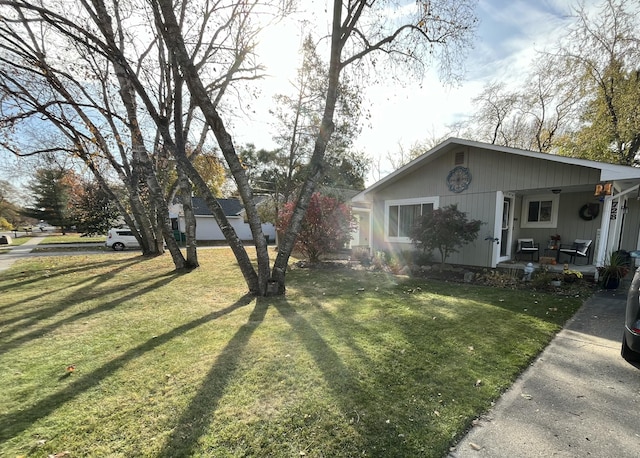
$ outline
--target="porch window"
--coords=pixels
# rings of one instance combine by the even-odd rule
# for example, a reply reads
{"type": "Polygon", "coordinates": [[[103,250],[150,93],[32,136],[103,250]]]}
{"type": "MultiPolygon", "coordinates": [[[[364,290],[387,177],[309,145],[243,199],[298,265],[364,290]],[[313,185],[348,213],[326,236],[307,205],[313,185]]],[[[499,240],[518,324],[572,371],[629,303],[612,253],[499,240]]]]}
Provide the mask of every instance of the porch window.
{"type": "Polygon", "coordinates": [[[431,198],[411,199],[388,201],[385,204],[385,240],[389,242],[395,242],[410,243],[411,241],[409,236],[411,228],[416,224],[423,215],[437,207],[438,201],[436,196],[431,198]]]}
{"type": "Polygon", "coordinates": [[[557,224],[559,201],[559,196],[555,194],[539,195],[524,196],[523,200],[521,224],[521,228],[556,228],[557,224]]]}

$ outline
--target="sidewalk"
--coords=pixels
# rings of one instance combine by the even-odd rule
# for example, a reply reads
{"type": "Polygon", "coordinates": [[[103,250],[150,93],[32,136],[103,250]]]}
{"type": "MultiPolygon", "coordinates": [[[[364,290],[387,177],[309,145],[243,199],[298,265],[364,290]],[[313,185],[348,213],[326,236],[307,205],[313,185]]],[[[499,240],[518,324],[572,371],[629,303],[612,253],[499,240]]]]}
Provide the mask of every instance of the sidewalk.
{"type": "Polygon", "coordinates": [[[30,237],[24,244],[15,246],[9,245],[2,245],[0,248],[9,248],[8,252],[0,255],[0,272],[1,272],[10,268],[16,260],[23,258],[34,249],[36,245],[40,244],[46,237],[30,237]]]}
{"type": "Polygon", "coordinates": [[[19,259],[23,259],[30,256],[71,256],[76,254],[104,253],[103,243],[82,243],[58,245],[49,245],[41,242],[46,241],[47,237],[42,237],[30,237],[23,245],[0,245],[0,249],[7,249],[6,253],[0,254],[0,272],[6,270],[10,267],[19,259]],[[53,251],[45,253],[31,253],[36,246],[39,248],[57,248],[64,247],[65,249],[57,252],[53,251]],[[73,247],[83,248],[83,250],[75,252],[67,250],[73,247]],[[97,247],[95,251],[87,251],[86,249],[93,246],[97,247]]]}
{"type": "Polygon", "coordinates": [[[524,457],[603,457],[607,456],[626,457],[639,457],[640,431],[637,414],[640,409],[640,370],[622,359],[620,353],[626,295],[622,289],[616,293],[600,292],[590,298],[545,350],[496,403],[495,407],[483,417],[449,454],[449,458],[471,458],[484,457],[501,458],[524,457]]]}

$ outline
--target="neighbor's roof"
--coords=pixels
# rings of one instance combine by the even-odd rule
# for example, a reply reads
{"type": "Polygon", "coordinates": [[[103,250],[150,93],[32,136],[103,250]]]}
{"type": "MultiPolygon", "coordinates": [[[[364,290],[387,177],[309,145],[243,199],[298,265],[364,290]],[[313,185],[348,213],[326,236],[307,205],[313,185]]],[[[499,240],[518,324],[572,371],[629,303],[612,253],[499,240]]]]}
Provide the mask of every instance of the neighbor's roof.
{"type": "Polygon", "coordinates": [[[461,146],[472,147],[550,161],[559,163],[575,165],[600,170],[600,181],[608,181],[630,179],[640,179],[640,168],[600,162],[531,151],[468,140],[451,137],[397,170],[388,175],[361,192],[353,198],[354,201],[363,200],[365,195],[383,186],[399,180],[407,174],[412,172],[414,168],[425,164],[461,146]]]}
{"type": "MultiPolygon", "coordinates": [[[[239,216],[243,208],[243,207],[239,199],[217,199],[227,217],[234,216],[239,216]]],[[[192,197],[192,202],[194,214],[198,216],[213,216],[213,214],[207,205],[204,199],[200,197],[192,197]]]]}

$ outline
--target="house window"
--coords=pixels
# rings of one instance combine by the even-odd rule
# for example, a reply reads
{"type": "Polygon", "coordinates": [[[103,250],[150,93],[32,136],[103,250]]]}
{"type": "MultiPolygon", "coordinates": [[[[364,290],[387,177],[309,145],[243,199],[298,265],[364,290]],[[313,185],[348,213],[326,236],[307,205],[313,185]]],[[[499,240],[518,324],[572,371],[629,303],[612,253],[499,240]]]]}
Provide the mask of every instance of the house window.
{"type": "Polygon", "coordinates": [[[430,198],[408,199],[403,200],[387,201],[385,204],[385,240],[391,242],[400,242],[411,243],[409,235],[412,227],[419,222],[420,218],[427,213],[438,207],[438,197],[430,198]]]}
{"type": "Polygon", "coordinates": [[[538,195],[524,196],[523,201],[521,227],[526,228],[557,228],[559,200],[559,195],[549,194],[547,195],[538,195]]]}

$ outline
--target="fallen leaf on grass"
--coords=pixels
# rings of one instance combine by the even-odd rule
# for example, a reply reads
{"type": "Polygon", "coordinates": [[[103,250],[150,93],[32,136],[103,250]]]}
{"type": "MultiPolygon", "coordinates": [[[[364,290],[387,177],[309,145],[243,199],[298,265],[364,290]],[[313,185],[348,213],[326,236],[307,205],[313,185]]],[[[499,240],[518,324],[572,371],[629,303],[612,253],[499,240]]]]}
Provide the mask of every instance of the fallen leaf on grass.
{"type": "Polygon", "coordinates": [[[68,451],[65,451],[57,453],[48,455],[48,458],[62,458],[68,456],[70,456],[70,452],[68,451]]]}

